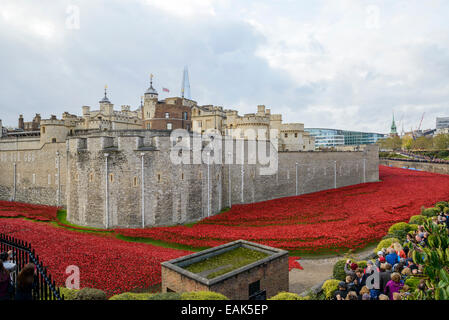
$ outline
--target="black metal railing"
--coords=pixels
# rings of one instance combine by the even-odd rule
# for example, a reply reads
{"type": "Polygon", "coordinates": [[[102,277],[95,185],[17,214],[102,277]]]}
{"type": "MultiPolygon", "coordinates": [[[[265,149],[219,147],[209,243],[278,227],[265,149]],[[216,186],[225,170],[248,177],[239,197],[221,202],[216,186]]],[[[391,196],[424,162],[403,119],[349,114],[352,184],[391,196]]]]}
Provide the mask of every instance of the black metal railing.
{"type": "Polygon", "coordinates": [[[47,271],[47,269],[40,260],[34,249],[32,249],[31,244],[0,233],[0,252],[12,251],[13,260],[16,265],[16,269],[11,275],[14,286],[16,289],[17,276],[24,266],[29,263],[33,263],[36,267],[36,271],[32,293],[33,300],[64,300],[64,296],[60,294],[60,289],[56,287],[55,281],[47,271]]]}

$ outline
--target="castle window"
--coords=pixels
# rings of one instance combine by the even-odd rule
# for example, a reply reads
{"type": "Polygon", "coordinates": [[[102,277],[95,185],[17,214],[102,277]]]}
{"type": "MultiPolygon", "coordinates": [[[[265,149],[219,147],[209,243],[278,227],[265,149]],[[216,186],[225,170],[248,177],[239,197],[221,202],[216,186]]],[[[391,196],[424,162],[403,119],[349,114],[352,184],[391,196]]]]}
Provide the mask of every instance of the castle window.
{"type": "Polygon", "coordinates": [[[181,176],[181,180],[184,180],[184,173],[182,173],[181,176]]]}
{"type": "Polygon", "coordinates": [[[158,177],[158,182],[161,182],[161,176],[159,173],[157,177],[158,177]]]}
{"type": "Polygon", "coordinates": [[[298,134],[296,133],[294,135],[296,139],[298,136],[298,134]]]}
{"type": "Polygon", "coordinates": [[[167,123],[167,130],[172,130],[172,123],[167,123]]]}
{"type": "Polygon", "coordinates": [[[137,177],[134,177],[133,182],[134,187],[136,187],[138,185],[138,181],[137,177]]]}
{"type": "Polygon", "coordinates": [[[56,138],[52,138],[52,143],[56,143],[56,138]]]}
{"type": "Polygon", "coordinates": [[[111,173],[109,176],[111,184],[112,183],[114,182],[114,174],[111,173]]]}
{"type": "Polygon", "coordinates": [[[42,133],[45,134],[45,127],[42,127],[42,133]]]}
{"type": "Polygon", "coordinates": [[[48,178],[48,183],[50,186],[51,182],[51,176],[49,173],[48,178]]]}
{"type": "Polygon", "coordinates": [[[36,176],[33,172],[32,177],[32,183],[35,184],[36,182],[36,176]]]}
{"type": "Polygon", "coordinates": [[[93,180],[93,175],[94,177],[93,173],[90,173],[89,177],[89,181],[92,182],[93,180]]]}
{"type": "Polygon", "coordinates": [[[167,118],[167,120],[170,116],[169,112],[165,112],[165,118],[167,118]]]}
{"type": "Polygon", "coordinates": [[[149,131],[151,127],[150,123],[147,123],[146,127],[149,131]]]}
{"type": "Polygon", "coordinates": [[[200,172],[199,175],[199,179],[202,179],[202,172],[200,172]]]}
{"type": "Polygon", "coordinates": [[[288,137],[288,133],[286,133],[284,135],[286,139],[288,137]]]}
{"type": "Polygon", "coordinates": [[[187,112],[183,112],[183,117],[184,115],[183,119],[186,120],[188,119],[188,113],[187,112]]]}

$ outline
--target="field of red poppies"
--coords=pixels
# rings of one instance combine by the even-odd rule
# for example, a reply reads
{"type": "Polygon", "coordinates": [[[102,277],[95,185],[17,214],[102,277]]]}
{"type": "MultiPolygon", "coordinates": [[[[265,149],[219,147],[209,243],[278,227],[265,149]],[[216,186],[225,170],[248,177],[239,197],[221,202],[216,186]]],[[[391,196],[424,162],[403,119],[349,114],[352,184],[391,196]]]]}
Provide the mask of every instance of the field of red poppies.
{"type": "MultiPolygon", "coordinates": [[[[116,238],[117,234],[133,237],[149,238],[196,247],[214,246],[238,239],[244,239],[294,251],[312,253],[361,247],[384,236],[391,225],[400,221],[407,221],[411,215],[419,214],[421,206],[430,206],[439,201],[449,199],[449,176],[380,166],[381,182],[365,184],[247,205],[236,205],[229,211],[202,221],[192,226],[161,227],[148,229],[119,229],[107,235],[95,234],[73,231],[47,223],[41,223],[19,219],[0,219],[0,233],[4,233],[31,243],[59,285],[63,285],[67,276],[65,272],[68,265],[77,265],[81,272],[81,287],[93,287],[101,289],[111,295],[140,288],[148,288],[161,282],[160,262],[191,253],[187,251],[164,248],[142,243],[127,242],[116,238]]],[[[57,208],[44,206],[5,202],[0,201],[0,217],[25,217],[43,221],[57,221],[57,208]]],[[[297,257],[289,257],[289,268],[302,268],[297,257]]]]}
{"type": "Polygon", "coordinates": [[[31,243],[36,252],[58,285],[64,286],[66,277],[65,271],[68,265],[77,265],[80,269],[80,286],[97,288],[103,290],[110,296],[114,294],[125,292],[140,288],[148,288],[159,283],[161,279],[161,262],[176,258],[191,253],[185,251],[156,247],[148,244],[127,242],[110,236],[93,235],[59,228],[47,223],[40,223],[18,219],[0,219],[0,232],[31,243]]]}
{"type": "Polygon", "coordinates": [[[56,221],[58,208],[44,205],[39,205],[16,202],[0,201],[0,217],[24,217],[36,220],[43,221],[56,221]]]}
{"type": "Polygon", "coordinates": [[[191,227],[184,226],[162,227],[147,229],[120,229],[115,232],[131,237],[142,237],[197,247],[214,246],[238,239],[244,239],[280,248],[308,253],[316,253],[324,251],[337,251],[350,248],[360,248],[383,237],[391,225],[397,222],[406,221],[413,215],[419,214],[421,206],[430,206],[439,201],[449,199],[449,176],[380,166],[380,182],[371,183],[318,192],[310,194],[273,200],[251,204],[233,206],[231,210],[204,220],[191,227]]]}

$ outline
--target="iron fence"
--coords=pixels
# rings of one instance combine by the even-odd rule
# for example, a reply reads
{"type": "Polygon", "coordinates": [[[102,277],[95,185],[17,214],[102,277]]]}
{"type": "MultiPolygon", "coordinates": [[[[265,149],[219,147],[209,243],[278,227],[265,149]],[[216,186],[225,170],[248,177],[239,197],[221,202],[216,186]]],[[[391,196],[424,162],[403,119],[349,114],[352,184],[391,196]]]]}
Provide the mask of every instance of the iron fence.
{"type": "Polygon", "coordinates": [[[64,300],[64,296],[60,294],[60,289],[56,287],[55,281],[48,272],[42,261],[39,258],[35,251],[31,246],[31,244],[7,235],[0,233],[0,252],[12,251],[13,260],[16,265],[15,271],[11,273],[11,277],[15,289],[16,288],[17,276],[24,266],[29,263],[33,263],[37,269],[34,278],[34,283],[32,291],[32,296],[33,300],[64,300]]]}

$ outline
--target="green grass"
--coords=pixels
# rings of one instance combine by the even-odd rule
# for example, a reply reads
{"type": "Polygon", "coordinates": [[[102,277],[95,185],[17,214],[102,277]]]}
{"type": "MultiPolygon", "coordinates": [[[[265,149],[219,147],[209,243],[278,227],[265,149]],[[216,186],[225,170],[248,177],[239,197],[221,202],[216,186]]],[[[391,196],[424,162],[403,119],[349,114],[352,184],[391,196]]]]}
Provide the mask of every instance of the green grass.
{"type": "Polygon", "coordinates": [[[229,272],[262,259],[270,255],[269,254],[262,252],[242,247],[241,247],[225,252],[198,262],[192,264],[184,268],[189,271],[197,274],[205,271],[212,270],[220,267],[229,265],[228,267],[221,269],[207,275],[207,279],[212,279],[219,276],[229,272]]]}
{"type": "Polygon", "coordinates": [[[126,241],[131,242],[143,243],[150,244],[156,246],[167,248],[182,250],[197,252],[207,249],[211,248],[209,247],[193,247],[191,246],[174,243],[170,243],[158,240],[151,239],[149,238],[129,237],[117,234],[116,238],[126,241]]]}

